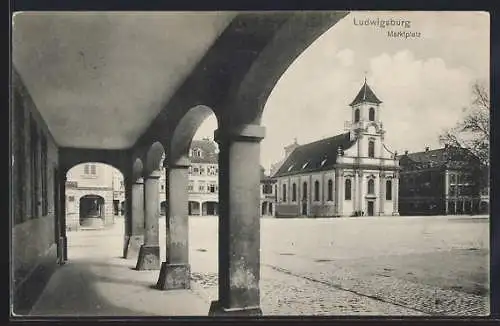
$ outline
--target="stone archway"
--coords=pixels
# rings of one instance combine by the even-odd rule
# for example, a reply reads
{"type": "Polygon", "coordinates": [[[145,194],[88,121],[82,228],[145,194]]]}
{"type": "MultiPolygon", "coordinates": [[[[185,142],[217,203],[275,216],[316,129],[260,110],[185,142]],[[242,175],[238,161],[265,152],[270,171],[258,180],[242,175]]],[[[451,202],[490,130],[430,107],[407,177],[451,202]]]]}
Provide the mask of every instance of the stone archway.
{"type": "Polygon", "coordinates": [[[86,228],[102,228],[104,225],[105,203],[104,198],[98,195],[90,194],[81,197],[79,201],[79,223],[81,227],[86,228]]]}

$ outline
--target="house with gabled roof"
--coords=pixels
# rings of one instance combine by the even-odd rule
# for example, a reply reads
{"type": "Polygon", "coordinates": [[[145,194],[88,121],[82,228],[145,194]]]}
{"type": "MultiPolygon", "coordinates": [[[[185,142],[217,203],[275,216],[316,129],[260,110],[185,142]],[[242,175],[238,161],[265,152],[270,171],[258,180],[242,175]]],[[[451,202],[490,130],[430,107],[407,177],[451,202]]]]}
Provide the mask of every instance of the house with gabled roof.
{"type": "Polygon", "coordinates": [[[399,163],[395,154],[388,149],[384,141],[385,132],[380,116],[382,103],[364,79],[364,83],[349,107],[352,113],[351,118],[345,125],[346,132],[310,143],[301,145],[295,143],[287,147],[285,158],[275,168],[271,177],[275,180],[276,193],[275,216],[280,217],[292,217],[297,216],[320,217],[398,215],[398,193],[399,163]]]}

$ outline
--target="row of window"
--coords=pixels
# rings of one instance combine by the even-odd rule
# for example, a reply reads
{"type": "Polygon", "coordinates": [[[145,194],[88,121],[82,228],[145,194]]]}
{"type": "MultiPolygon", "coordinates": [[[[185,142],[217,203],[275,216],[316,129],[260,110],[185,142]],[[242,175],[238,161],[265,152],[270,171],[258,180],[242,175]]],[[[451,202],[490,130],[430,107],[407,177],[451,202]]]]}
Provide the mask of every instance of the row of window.
{"type": "MultiPolygon", "coordinates": [[[[375,121],[375,110],[372,106],[369,110],[369,121],[375,121]]],[[[354,111],[354,122],[359,122],[360,118],[360,110],[359,108],[354,111]]]]}
{"type": "MultiPolygon", "coordinates": [[[[351,179],[346,179],[344,186],[345,191],[344,194],[344,200],[352,200],[352,183],[351,179]]],[[[327,186],[327,201],[333,201],[333,180],[329,178],[327,186]]],[[[392,200],[392,180],[386,180],[386,189],[385,194],[386,196],[386,200],[392,200]]],[[[314,192],[313,201],[320,201],[320,183],[316,180],[314,183],[314,192]]],[[[375,184],[374,179],[369,179],[367,185],[367,194],[375,194],[375,184]]],[[[296,183],[292,183],[292,192],[291,201],[296,203],[297,199],[297,187],[296,183]]],[[[307,182],[304,182],[302,188],[302,199],[307,200],[308,193],[307,186],[308,186],[307,182]]],[[[287,202],[287,185],[283,183],[282,188],[282,198],[283,202],[287,202]]]]}
{"type": "Polygon", "coordinates": [[[208,166],[198,166],[190,166],[188,172],[190,175],[201,176],[206,176],[204,175],[212,176],[216,176],[218,173],[218,169],[217,165],[210,165],[208,166]]]}
{"type": "Polygon", "coordinates": [[[16,148],[16,173],[17,183],[16,190],[18,202],[17,209],[15,216],[15,223],[22,223],[27,215],[26,208],[26,201],[25,184],[31,183],[30,202],[31,200],[31,210],[30,215],[34,218],[40,216],[46,216],[48,213],[48,170],[47,155],[48,151],[47,140],[44,134],[40,132],[34,118],[30,114],[29,119],[29,158],[27,155],[25,145],[26,138],[25,135],[25,112],[20,95],[16,91],[15,96],[15,136],[16,140],[19,144],[16,148]],[[29,181],[26,174],[27,170],[25,162],[29,160],[29,181]],[[39,200],[41,196],[41,203],[39,200]]]}
{"type": "Polygon", "coordinates": [[[205,184],[204,182],[200,182],[199,181],[197,190],[195,190],[194,184],[191,180],[188,184],[188,191],[191,192],[213,193],[217,193],[218,191],[218,185],[214,183],[205,184]]]}

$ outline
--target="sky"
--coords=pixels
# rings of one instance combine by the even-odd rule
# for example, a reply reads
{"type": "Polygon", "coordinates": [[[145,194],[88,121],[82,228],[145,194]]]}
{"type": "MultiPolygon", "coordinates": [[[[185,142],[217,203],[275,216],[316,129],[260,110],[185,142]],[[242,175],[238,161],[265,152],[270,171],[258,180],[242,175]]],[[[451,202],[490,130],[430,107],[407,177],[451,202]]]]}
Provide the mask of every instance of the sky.
{"type": "MultiPolygon", "coordinates": [[[[428,146],[432,149],[440,147],[438,136],[443,129],[454,126],[463,116],[463,108],[468,106],[471,101],[471,86],[475,81],[489,84],[489,14],[484,12],[352,12],[327,31],[314,42],[294,61],[276,84],[267,101],[262,119],[262,125],[266,127],[266,136],[261,143],[261,163],[268,171],[270,166],[284,157],[283,147],[293,142],[295,138],[300,145],[345,132],[343,123],[352,117],[349,105],[360,89],[366,76],[368,84],[382,102],[381,117],[386,132],[385,143],[390,150],[402,153],[406,150],[412,152],[421,151],[428,146]],[[391,20],[395,22],[406,21],[407,26],[382,27],[379,20],[391,20]],[[388,37],[389,30],[413,33],[414,37],[388,37]],[[367,19],[379,21],[378,25],[360,25],[367,19]]],[[[194,138],[213,137],[213,132],[217,127],[215,116],[210,116],[200,127],[194,138]]]]}

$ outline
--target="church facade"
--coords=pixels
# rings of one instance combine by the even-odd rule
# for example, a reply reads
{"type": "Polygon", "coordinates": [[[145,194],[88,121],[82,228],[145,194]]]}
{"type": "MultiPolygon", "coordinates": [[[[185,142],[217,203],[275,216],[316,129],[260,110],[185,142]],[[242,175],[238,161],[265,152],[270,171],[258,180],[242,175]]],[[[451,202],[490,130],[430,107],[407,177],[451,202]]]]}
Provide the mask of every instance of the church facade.
{"type": "Polygon", "coordinates": [[[272,177],[275,181],[275,190],[276,196],[275,213],[276,217],[294,217],[298,216],[313,217],[366,216],[398,215],[399,165],[396,155],[388,150],[384,142],[385,131],[380,116],[381,102],[365,81],[355,98],[349,106],[352,113],[351,120],[346,126],[347,132],[338,135],[302,145],[295,143],[285,147],[285,158],[271,169],[272,177]]]}

